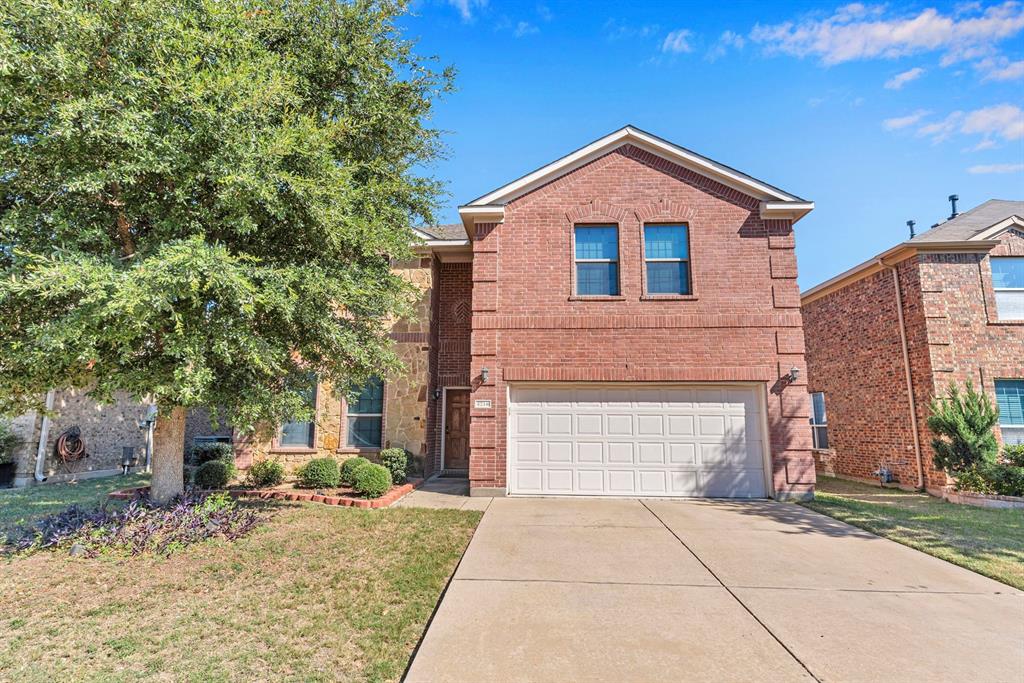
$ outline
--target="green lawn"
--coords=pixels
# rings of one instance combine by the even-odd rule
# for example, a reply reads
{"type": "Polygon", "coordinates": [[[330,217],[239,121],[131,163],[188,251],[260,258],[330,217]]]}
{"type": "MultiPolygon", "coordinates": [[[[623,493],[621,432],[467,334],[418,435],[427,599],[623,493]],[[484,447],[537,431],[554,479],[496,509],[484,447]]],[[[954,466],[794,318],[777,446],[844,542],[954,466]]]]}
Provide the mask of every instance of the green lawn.
{"type": "Polygon", "coordinates": [[[13,524],[21,524],[47,514],[56,512],[71,504],[91,505],[103,500],[108,492],[123,488],[148,484],[148,475],[131,474],[127,476],[121,476],[86,479],[73,483],[47,484],[15,489],[0,489],[0,531],[13,524]]]}
{"type": "Polygon", "coordinates": [[[821,476],[817,484],[815,500],[803,504],[811,509],[990,577],[1019,589],[1024,589],[1024,510],[990,509],[952,504],[931,496],[821,476]]]}
{"type": "MultiPolygon", "coordinates": [[[[480,518],[480,513],[406,508],[368,511],[314,504],[266,502],[271,519],[250,536],[235,542],[213,541],[188,548],[165,559],[154,557],[80,559],[48,552],[0,561],[0,672],[0,678],[26,682],[64,680],[126,681],[137,680],[211,681],[215,680],[398,681],[437,601],[480,518]]],[[[55,486],[3,494],[4,517],[14,518],[64,504],[46,497],[61,497],[69,491],[55,486]]],[[[97,496],[125,482],[119,478],[87,483],[97,496]]],[[[75,487],[79,503],[90,498],[75,487]]]]}

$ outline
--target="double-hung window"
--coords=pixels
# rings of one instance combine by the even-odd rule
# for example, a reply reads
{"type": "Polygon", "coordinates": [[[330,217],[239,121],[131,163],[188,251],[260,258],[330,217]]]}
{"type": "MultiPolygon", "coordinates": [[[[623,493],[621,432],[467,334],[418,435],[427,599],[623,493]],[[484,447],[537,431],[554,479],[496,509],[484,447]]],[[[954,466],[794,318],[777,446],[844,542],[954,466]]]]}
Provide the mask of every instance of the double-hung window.
{"type": "Polygon", "coordinates": [[[829,449],[826,407],[825,406],[825,394],[822,392],[811,393],[812,413],[810,420],[812,431],[813,447],[816,449],[829,449]]]}
{"type": "Polygon", "coordinates": [[[684,224],[675,225],[648,225],[644,227],[644,251],[646,274],[646,292],[651,295],[666,294],[686,295],[691,293],[690,279],[688,233],[688,226],[684,224]]]}
{"type": "Polygon", "coordinates": [[[1019,444],[1024,443],[1024,379],[1016,379],[1012,380],[995,380],[995,391],[997,403],[999,410],[999,422],[1004,444],[1019,444]]]}
{"type": "Polygon", "coordinates": [[[1000,320],[1024,320],[1024,257],[990,257],[997,314],[1000,320]]]}
{"type": "Polygon", "coordinates": [[[576,280],[576,295],[581,296],[619,296],[619,256],[618,227],[613,225],[575,226],[574,235],[574,253],[576,280]]]}
{"type": "MultiPolygon", "coordinates": [[[[311,421],[291,421],[282,426],[278,442],[278,446],[290,448],[314,448],[315,423],[311,421]]],[[[315,410],[317,389],[314,377],[311,386],[302,392],[307,404],[310,409],[315,410]]]]}
{"type": "Polygon", "coordinates": [[[381,448],[382,434],[384,395],[383,382],[378,378],[374,377],[361,389],[356,398],[348,403],[346,430],[347,438],[347,446],[357,448],[381,448]]]}

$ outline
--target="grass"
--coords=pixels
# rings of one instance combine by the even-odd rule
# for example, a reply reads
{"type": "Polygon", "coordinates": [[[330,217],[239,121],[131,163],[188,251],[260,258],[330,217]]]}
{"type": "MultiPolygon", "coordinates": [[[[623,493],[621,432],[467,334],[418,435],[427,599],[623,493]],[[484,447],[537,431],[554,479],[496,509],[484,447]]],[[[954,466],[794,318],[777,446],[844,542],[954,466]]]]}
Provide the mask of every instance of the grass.
{"type": "MultiPolygon", "coordinates": [[[[0,670],[4,679],[25,682],[63,680],[104,681],[162,680],[173,681],[291,680],[296,681],[398,681],[440,595],[479,520],[481,513],[407,508],[360,510],[313,504],[260,502],[272,518],[249,537],[234,542],[214,541],[194,546],[164,559],[153,557],[80,559],[50,552],[11,559],[0,565],[0,670]]],[[[27,501],[3,500],[7,519],[62,506],[66,501],[48,501],[37,491],[26,491],[27,501]]],[[[98,496],[125,481],[119,478],[91,484],[98,496]]]]}
{"type": "Polygon", "coordinates": [[[1019,589],[1024,589],[1024,514],[1021,510],[981,508],[955,504],[927,495],[825,477],[817,482],[815,500],[803,504],[809,508],[879,535],[945,560],[1019,589]]]}
{"type": "Polygon", "coordinates": [[[22,524],[46,515],[57,512],[71,504],[92,505],[103,500],[108,493],[118,489],[148,484],[148,475],[132,474],[127,476],[120,476],[85,479],[72,483],[48,484],[15,489],[0,490],[0,531],[12,525],[22,524]]]}

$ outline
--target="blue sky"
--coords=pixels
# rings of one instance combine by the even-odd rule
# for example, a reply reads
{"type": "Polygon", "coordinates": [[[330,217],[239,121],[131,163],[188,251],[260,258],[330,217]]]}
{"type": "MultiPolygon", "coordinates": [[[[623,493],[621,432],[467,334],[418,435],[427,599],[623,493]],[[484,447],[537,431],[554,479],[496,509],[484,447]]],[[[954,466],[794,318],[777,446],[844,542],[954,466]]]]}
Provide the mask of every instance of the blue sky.
{"type": "Polygon", "coordinates": [[[450,156],[430,171],[448,184],[450,198],[440,220],[457,221],[455,207],[629,123],[815,202],[818,208],[796,226],[801,289],[806,289],[878,253],[907,237],[905,220],[915,219],[921,231],[949,215],[948,194],[959,194],[961,211],[990,198],[1024,199],[1024,5],[1014,2],[907,3],[886,5],[728,2],[719,3],[502,1],[498,0],[419,0],[402,26],[424,52],[458,68],[457,91],[438,106],[433,124],[445,130],[450,156]]]}

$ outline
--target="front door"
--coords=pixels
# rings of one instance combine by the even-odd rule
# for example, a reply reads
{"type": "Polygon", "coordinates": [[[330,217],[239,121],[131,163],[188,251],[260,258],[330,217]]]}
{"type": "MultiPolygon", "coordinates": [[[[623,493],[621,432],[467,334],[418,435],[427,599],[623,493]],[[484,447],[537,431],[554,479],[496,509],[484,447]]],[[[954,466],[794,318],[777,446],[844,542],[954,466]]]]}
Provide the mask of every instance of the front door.
{"type": "Polygon", "coordinates": [[[448,390],[446,394],[445,437],[444,461],[443,466],[445,470],[468,470],[469,464],[469,390],[448,390]]]}

